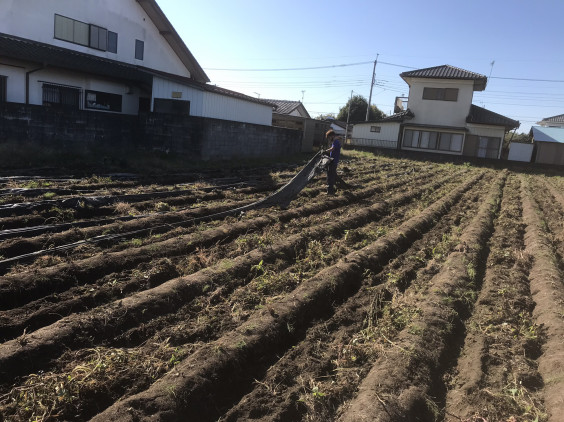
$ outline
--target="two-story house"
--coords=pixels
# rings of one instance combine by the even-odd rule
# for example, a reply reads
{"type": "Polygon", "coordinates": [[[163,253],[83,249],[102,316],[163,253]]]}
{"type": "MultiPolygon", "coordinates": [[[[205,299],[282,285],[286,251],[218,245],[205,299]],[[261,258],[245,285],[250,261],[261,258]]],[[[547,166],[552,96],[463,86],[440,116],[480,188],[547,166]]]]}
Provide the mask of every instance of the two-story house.
{"type": "Polygon", "coordinates": [[[537,122],[538,125],[542,127],[559,128],[564,128],[564,114],[560,114],[560,115],[553,116],[545,118],[544,117],[541,121],[537,122]]]}
{"type": "Polygon", "coordinates": [[[355,124],[351,143],[359,145],[371,145],[408,150],[491,158],[500,158],[504,135],[508,131],[519,126],[519,122],[472,104],[474,91],[483,91],[487,83],[487,76],[446,65],[400,73],[400,77],[409,85],[409,93],[407,109],[377,121],[355,124]]]}
{"type": "Polygon", "coordinates": [[[146,111],[175,113],[271,126],[273,106],[252,97],[210,85],[208,77],[162,11],[155,0],[1,0],[0,5],[0,101],[52,107],[134,115],[146,111]]]}

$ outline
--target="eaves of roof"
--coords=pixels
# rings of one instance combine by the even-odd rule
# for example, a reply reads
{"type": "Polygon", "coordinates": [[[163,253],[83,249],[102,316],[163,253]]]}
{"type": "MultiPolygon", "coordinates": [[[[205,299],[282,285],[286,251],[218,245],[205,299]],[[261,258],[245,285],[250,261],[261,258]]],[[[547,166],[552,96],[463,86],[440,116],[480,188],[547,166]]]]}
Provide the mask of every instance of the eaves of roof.
{"type": "Polygon", "coordinates": [[[155,0],[136,0],[148,15],[163,37],[169,44],[189,71],[193,79],[203,83],[211,81],[176,31],[168,19],[155,0]]]}
{"type": "Polygon", "coordinates": [[[482,91],[485,89],[487,82],[487,77],[484,75],[469,71],[449,65],[442,65],[433,67],[404,72],[399,75],[406,81],[410,78],[439,79],[466,80],[474,80],[474,91],[482,91]]]}
{"type": "Polygon", "coordinates": [[[470,130],[466,127],[459,127],[442,125],[424,124],[407,123],[405,126],[407,128],[419,128],[432,129],[448,131],[467,132],[470,130]]]}
{"type": "Polygon", "coordinates": [[[486,109],[472,104],[470,110],[470,112],[466,120],[467,123],[480,124],[498,126],[503,126],[507,130],[511,130],[520,127],[520,122],[509,118],[486,109]]]}
{"type": "Polygon", "coordinates": [[[0,56],[12,58],[37,63],[38,67],[49,67],[60,68],[119,79],[128,82],[141,83],[152,87],[153,75],[196,88],[204,91],[211,92],[271,107],[275,105],[259,99],[213,85],[207,84],[193,79],[148,68],[129,64],[76,51],[0,33],[0,56]]]}
{"type": "Polygon", "coordinates": [[[541,123],[564,123],[564,114],[560,114],[560,115],[553,116],[551,117],[543,118],[541,122],[537,122],[540,124],[541,123]]]}
{"type": "Polygon", "coordinates": [[[285,114],[289,115],[290,114],[301,107],[303,112],[305,113],[305,118],[311,118],[311,117],[301,102],[299,101],[278,100],[272,99],[263,99],[267,102],[275,105],[276,107],[275,112],[279,114],[285,114]]]}
{"type": "Polygon", "coordinates": [[[335,125],[343,129],[345,129],[347,125],[347,123],[339,120],[334,119],[329,121],[329,122],[331,125],[335,125]]]}
{"type": "Polygon", "coordinates": [[[409,109],[385,117],[381,119],[371,120],[364,122],[357,122],[357,124],[368,123],[379,123],[396,122],[400,122],[400,123],[406,120],[411,119],[415,116],[413,112],[408,108],[409,109]]]}
{"type": "Polygon", "coordinates": [[[0,56],[7,57],[37,63],[38,67],[53,67],[66,69],[111,77],[128,81],[139,82],[152,84],[152,75],[144,68],[121,62],[83,53],[77,51],[21,38],[6,34],[0,33],[0,56]]]}

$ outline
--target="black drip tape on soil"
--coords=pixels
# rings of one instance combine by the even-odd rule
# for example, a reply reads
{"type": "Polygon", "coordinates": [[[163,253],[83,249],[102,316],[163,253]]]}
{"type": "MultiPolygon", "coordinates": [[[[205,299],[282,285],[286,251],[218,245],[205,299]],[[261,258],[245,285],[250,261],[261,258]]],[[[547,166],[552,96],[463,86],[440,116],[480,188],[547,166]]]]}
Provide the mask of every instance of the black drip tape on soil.
{"type": "MultiPolygon", "coordinates": [[[[120,239],[126,238],[149,232],[158,233],[164,230],[168,230],[172,227],[182,227],[188,225],[192,225],[204,221],[220,219],[230,216],[237,215],[251,210],[269,207],[276,206],[286,209],[290,203],[299,193],[318,173],[322,172],[328,163],[328,159],[319,152],[305,165],[303,169],[286,184],[272,194],[258,201],[239,207],[229,210],[205,216],[193,218],[173,223],[151,227],[123,233],[97,236],[92,238],[72,243],[0,260],[0,273],[5,273],[10,266],[16,263],[33,259],[43,255],[70,250],[82,245],[89,244],[96,244],[102,242],[114,242],[120,239]]],[[[72,198],[75,202],[80,200],[72,198]]]]}

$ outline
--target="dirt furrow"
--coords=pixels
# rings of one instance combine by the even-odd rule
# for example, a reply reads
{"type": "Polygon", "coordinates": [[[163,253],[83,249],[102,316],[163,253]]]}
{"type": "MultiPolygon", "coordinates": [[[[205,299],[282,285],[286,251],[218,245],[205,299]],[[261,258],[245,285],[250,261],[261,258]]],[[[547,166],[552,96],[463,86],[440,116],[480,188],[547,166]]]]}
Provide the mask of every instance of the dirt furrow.
{"type": "Polygon", "coordinates": [[[401,331],[390,350],[382,358],[378,359],[372,369],[363,381],[355,398],[339,417],[340,421],[363,421],[372,420],[385,421],[408,420],[416,415],[420,418],[433,420],[433,407],[429,405],[431,389],[441,367],[443,356],[455,334],[455,328],[467,310],[468,304],[461,303],[460,298],[463,292],[475,289],[476,277],[480,260],[486,251],[486,243],[492,231],[495,214],[499,206],[506,175],[502,175],[492,185],[490,193],[482,205],[474,220],[464,231],[457,251],[450,254],[442,269],[431,281],[431,289],[415,304],[420,310],[420,314],[414,318],[414,329],[401,331]]]}
{"type": "MultiPolygon", "coordinates": [[[[335,231],[340,232],[354,224],[361,224],[368,219],[384,214],[392,204],[398,205],[417,195],[413,193],[405,195],[398,195],[391,204],[384,202],[358,212],[347,220],[341,220],[329,225],[323,225],[315,230],[293,236],[281,243],[266,250],[256,250],[232,260],[222,261],[212,268],[207,268],[189,276],[171,280],[151,289],[123,299],[80,316],[63,318],[51,326],[39,330],[26,336],[22,348],[22,339],[12,340],[3,344],[0,350],[0,367],[6,374],[17,366],[7,364],[11,359],[24,360],[34,359],[34,365],[39,364],[41,359],[47,359],[59,350],[62,344],[80,340],[76,337],[101,336],[112,336],[131,325],[135,325],[156,315],[173,311],[191,298],[201,293],[206,285],[213,285],[217,283],[224,283],[247,275],[250,267],[262,261],[266,262],[282,257],[295,255],[298,246],[306,236],[323,236],[335,231]],[[76,329],[80,327],[81,335],[77,336],[76,329]]],[[[462,188],[458,188],[455,192],[459,197],[462,190],[469,189],[470,183],[466,183],[462,188]]]]}
{"type": "Polygon", "coordinates": [[[534,306],[530,294],[528,276],[531,258],[525,251],[519,178],[512,176],[506,185],[499,215],[491,241],[484,280],[471,317],[466,323],[466,335],[463,348],[457,363],[456,374],[449,383],[445,413],[445,420],[451,422],[483,418],[487,420],[502,420],[513,417],[543,420],[543,405],[539,390],[543,385],[533,360],[539,356],[541,342],[539,328],[531,323],[531,313],[534,306]]]}
{"type": "MultiPolygon", "coordinates": [[[[59,227],[68,231],[58,234],[48,234],[3,242],[0,245],[0,256],[7,258],[30,253],[42,249],[47,243],[50,247],[63,245],[70,242],[74,242],[109,233],[121,233],[148,228],[157,225],[176,223],[182,223],[186,218],[190,218],[195,213],[195,217],[202,216],[204,211],[213,214],[227,210],[229,206],[223,205],[213,207],[206,207],[206,209],[196,209],[180,210],[137,218],[133,221],[123,222],[121,217],[117,217],[115,222],[111,220],[106,221],[78,222],[74,226],[72,222],[59,227]]],[[[207,203],[219,197],[216,193],[196,197],[196,201],[207,203]]],[[[258,188],[239,190],[238,193],[250,194],[259,192],[258,188]]],[[[319,188],[308,188],[308,194],[316,196],[323,189],[319,188]]],[[[366,180],[354,178],[351,182],[365,184],[366,180]]],[[[244,205],[251,201],[235,204],[231,204],[232,209],[244,205]]],[[[427,172],[419,176],[424,179],[435,173],[427,172]]],[[[47,230],[48,226],[41,226],[38,230],[47,230]]],[[[20,236],[26,236],[26,232],[22,231],[20,236]]],[[[33,234],[32,228],[29,228],[28,233],[33,234]]],[[[218,199],[226,199],[223,194],[218,199]]],[[[167,203],[166,208],[174,204],[167,203]]],[[[156,204],[152,203],[153,209],[156,204]]],[[[129,220],[134,218],[129,216],[129,220]]]]}
{"type": "Polygon", "coordinates": [[[268,308],[258,312],[236,330],[211,343],[204,346],[176,366],[176,370],[157,381],[151,388],[115,404],[92,420],[135,420],[149,416],[171,420],[181,418],[197,418],[207,420],[217,416],[217,412],[208,397],[215,397],[215,406],[221,406],[222,393],[234,388],[242,380],[248,380],[249,364],[270,356],[274,356],[297,340],[294,333],[301,333],[315,318],[322,317],[331,311],[333,303],[340,302],[357,290],[365,270],[379,267],[406,248],[432,226],[479,178],[473,178],[422,213],[412,218],[388,235],[363,249],[350,254],[341,262],[322,271],[311,279],[303,283],[293,292],[270,304],[268,308]]]}
{"type": "Polygon", "coordinates": [[[533,314],[536,323],[544,328],[546,335],[546,340],[542,348],[542,354],[538,359],[538,369],[543,378],[545,403],[549,416],[548,421],[560,421],[564,412],[564,397],[562,393],[564,386],[564,289],[562,281],[562,274],[558,267],[554,252],[542,229],[545,225],[541,219],[537,206],[531,197],[530,189],[522,187],[523,217],[527,227],[525,237],[526,251],[533,256],[533,264],[529,275],[532,297],[535,303],[533,314]]]}
{"type": "Polygon", "coordinates": [[[87,284],[104,275],[117,271],[132,268],[142,262],[147,262],[152,259],[190,253],[199,247],[212,245],[220,241],[226,241],[247,232],[256,230],[278,221],[289,221],[298,217],[317,214],[327,210],[349,205],[353,202],[362,200],[380,192],[402,186],[402,182],[397,182],[386,185],[367,188],[353,194],[331,198],[327,198],[320,202],[302,206],[291,210],[275,212],[271,214],[267,213],[253,219],[240,221],[234,224],[226,224],[213,229],[163,241],[134,249],[94,256],[86,259],[73,261],[69,264],[65,263],[46,268],[3,277],[0,281],[0,309],[7,309],[24,304],[50,293],[64,291],[76,283],[87,284]]]}
{"type": "Polygon", "coordinates": [[[370,369],[370,363],[379,353],[380,347],[377,343],[379,339],[384,342],[381,334],[393,339],[393,333],[408,322],[411,312],[406,308],[394,309],[396,295],[406,289],[414,282],[425,284],[436,272],[445,255],[456,246],[459,234],[475,213],[481,201],[484,182],[465,194],[457,204],[405,252],[397,257],[375,274],[367,272],[363,275],[362,288],[339,307],[329,319],[318,323],[309,328],[305,338],[268,369],[265,376],[256,380],[252,390],[222,416],[221,421],[254,420],[264,422],[293,420],[326,421],[333,420],[338,407],[351,399],[360,381],[370,369]]]}

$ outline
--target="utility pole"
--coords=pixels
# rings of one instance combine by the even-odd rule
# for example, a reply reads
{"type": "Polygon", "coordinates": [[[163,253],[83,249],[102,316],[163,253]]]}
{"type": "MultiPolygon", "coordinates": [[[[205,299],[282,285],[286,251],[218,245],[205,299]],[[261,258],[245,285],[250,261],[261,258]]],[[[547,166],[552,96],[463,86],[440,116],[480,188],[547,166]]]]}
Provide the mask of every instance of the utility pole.
{"type": "Polygon", "coordinates": [[[371,84],[370,91],[367,108],[365,121],[369,121],[369,113],[371,105],[371,102],[373,87],[375,83],[375,72],[378,58],[379,54],[378,53],[376,59],[374,62],[373,72],[371,84]]]}
{"type": "Polygon", "coordinates": [[[350,110],[353,94],[353,92],[355,91],[351,90],[351,95],[348,106],[347,123],[346,121],[345,137],[344,142],[346,143],[348,133],[348,129],[350,116],[350,110]]]}

